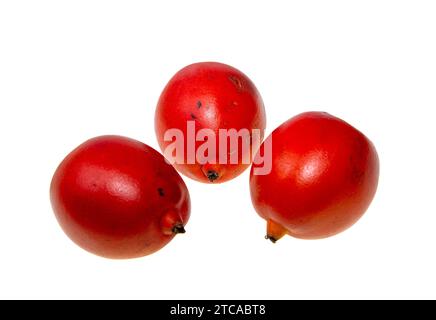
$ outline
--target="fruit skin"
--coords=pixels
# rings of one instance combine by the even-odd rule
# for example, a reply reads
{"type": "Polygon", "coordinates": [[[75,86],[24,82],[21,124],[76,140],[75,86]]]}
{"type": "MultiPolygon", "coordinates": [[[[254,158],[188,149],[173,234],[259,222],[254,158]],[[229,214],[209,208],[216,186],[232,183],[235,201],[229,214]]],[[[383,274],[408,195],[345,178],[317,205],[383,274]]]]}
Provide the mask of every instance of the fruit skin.
{"type": "Polygon", "coordinates": [[[116,259],[141,257],[152,253],[163,247],[173,238],[175,233],[183,232],[183,227],[189,219],[190,209],[190,199],[188,191],[182,179],[173,167],[166,163],[162,155],[150,147],[138,141],[120,136],[102,136],[88,140],[70,153],[57,168],[52,180],[50,190],[51,203],[57,219],[66,234],[79,246],[99,256],[116,259]]]}
{"type": "Polygon", "coordinates": [[[364,213],[370,204],[376,192],[379,174],[379,162],[377,153],[371,141],[360,132],[342,120],[324,112],[307,112],[290,119],[274,130],[267,140],[272,141],[272,172],[267,175],[253,175],[253,169],[259,165],[253,164],[250,175],[250,187],[252,202],[258,214],[268,221],[267,237],[274,241],[278,239],[286,233],[297,238],[314,239],[329,237],[346,229],[355,223],[364,213]]]}
{"type": "MultiPolygon", "coordinates": [[[[209,128],[218,135],[218,128],[227,129],[233,128],[237,130],[244,128],[251,130],[256,128],[261,130],[261,135],[259,143],[253,145],[254,151],[258,149],[263,138],[263,134],[266,124],[265,110],[261,96],[252,81],[240,71],[230,66],[215,62],[203,62],[190,65],[182,69],[173,76],[164,89],[158,101],[155,116],[155,128],[158,141],[162,152],[171,142],[164,141],[164,135],[167,129],[178,128],[183,132],[184,136],[185,153],[183,157],[179,157],[174,165],[178,171],[191,178],[206,183],[221,183],[232,179],[242,173],[250,164],[242,164],[241,142],[238,146],[238,164],[230,164],[228,159],[227,164],[215,164],[207,163],[203,165],[196,161],[190,165],[187,161],[187,120],[195,121],[196,133],[203,128],[209,128]]],[[[196,151],[203,142],[197,142],[195,146],[196,151]]],[[[219,151],[215,158],[219,160],[219,151]]]]}

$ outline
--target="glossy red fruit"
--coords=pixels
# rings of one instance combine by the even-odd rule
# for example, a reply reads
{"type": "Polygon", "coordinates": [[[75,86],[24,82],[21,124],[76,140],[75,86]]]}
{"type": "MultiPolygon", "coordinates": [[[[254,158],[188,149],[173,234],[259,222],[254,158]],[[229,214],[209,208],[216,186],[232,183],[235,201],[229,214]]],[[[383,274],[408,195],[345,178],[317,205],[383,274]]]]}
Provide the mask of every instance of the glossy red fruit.
{"type": "Polygon", "coordinates": [[[272,142],[272,169],[269,175],[254,175],[253,170],[260,165],[253,164],[250,177],[250,186],[253,205],[260,216],[267,220],[267,237],[274,242],[285,234],[304,239],[314,239],[332,236],[350,227],[362,216],[370,204],[376,192],[379,174],[379,162],[376,150],[370,140],[352,126],[340,119],[326,113],[318,112],[307,112],[292,118],[273,131],[266,141],[272,142]]]}
{"type": "Polygon", "coordinates": [[[257,151],[262,140],[266,122],[264,106],[260,94],[250,79],[240,71],[228,65],[212,62],[205,62],[190,65],[177,72],[166,86],[161,95],[157,107],[155,117],[155,128],[160,148],[164,151],[172,141],[164,141],[164,136],[168,129],[179,129],[183,134],[184,154],[177,154],[175,166],[180,172],[191,178],[208,183],[212,182],[217,183],[227,181],[239,175],[250,165],[251,161],[244,161],[244,157],[253,150],[257,151]],[[202,162],[195,156],[203,142],[194,140],[200,129],[211,129],[216,138],[214,143],[219,147],[219,129],[246,129],[251,133],[245,137],[252,148],[242,148],[241,139],[235,148],[228,143],[226,150],[220,149],[213,153],[208,155],[212,161],[202,162]],[[195,124],[195,135],[190,136],[187,131],[187,121],[195,124]],[[251,137],[252,129],[260,129],[259,141],[251,137]],[[237,161],[232,162],[230,158],[237,150],[237,161]],[[193,161],[189,160],[190,155],[194,157],[193,161]],[[192,143],[193,149],[187,146],[192,143]]]}
{"type": "Polygon", "coordinates": [[[64,231],[75,243],[94,254],[109,258],[133,258],[148,255],[162,248],[178,233],[184,232],[184,226],[188,220],[190,211],[190,199],[188,191],[182,179],[173,167],[166,163],[162,155],[150,147],[136,140],[118,136],[102,136],[87,141],[74,150],[64,159],[55,172],[50,188],[51,202],[57,219],[64,231]]]}

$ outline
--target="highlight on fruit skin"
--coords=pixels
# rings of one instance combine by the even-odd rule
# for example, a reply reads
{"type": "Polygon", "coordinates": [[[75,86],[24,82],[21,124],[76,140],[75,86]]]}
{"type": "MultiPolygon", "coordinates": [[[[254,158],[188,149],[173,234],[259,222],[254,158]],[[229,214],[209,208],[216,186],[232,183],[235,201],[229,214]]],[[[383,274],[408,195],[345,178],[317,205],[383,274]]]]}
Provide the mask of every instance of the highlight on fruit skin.
{"type": "Polygon", "coordinates": [[[120,259],[136,258],[151,254],[159,250],[172,240],[175,235],[183,233],[190,214],[190,198],[188,190],[182,179],[175,169],[167,163],[162,155],[150,147],[136,140],[119,136],[101,136],[86,141],[66,156],[54,173],[50,188],[50,198],[55,215],[61,227],[70,239],[85,250],[105,258],[120,259]]]}
{"type": "MultiPolygon", "coordinates": [[[[250,190],[252,202],[257,213],[267,221],[266,239],[276,242],[286,234],[300,239],[319,239],[329,237],[344,231],[358,221],[368,208],[376,193],[379,176],[379,160],[375,147],[366,136],[346,122],[325,112],[306,112],[290,119],[275,129],[265,142],[272,140],[271,173],[264,175],[254,174],[257,163],[253,163],[250,174],[250,190]]],[[[262,145],[257,156],[264,150],[262,145]]]]}

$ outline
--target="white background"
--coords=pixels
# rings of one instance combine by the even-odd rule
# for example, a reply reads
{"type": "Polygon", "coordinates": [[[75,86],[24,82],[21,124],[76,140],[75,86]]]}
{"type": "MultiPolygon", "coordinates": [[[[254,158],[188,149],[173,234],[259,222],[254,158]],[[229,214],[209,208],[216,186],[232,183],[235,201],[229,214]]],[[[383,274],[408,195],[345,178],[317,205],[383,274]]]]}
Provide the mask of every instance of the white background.
{"type": "Polygon", "coordinates": [[[436,5],[434,1],[134,1],[16,1],[0,1],[0,298],[141,298],[145,299],[236,298],[282,299],[301,298],[436,298],[435,120],[436,96],[436,5]],[[250,76],[263,96],[267,111],[268,133],[290,117],[307,110],[324,110],[344,119],[365,133],[376,144],[381,162],[381,173],[378,193],[366,215],[348,231],[327,240],[305,241],[286,237],[274,245],[264,239],[265,224],[251,206],[248,184],[248,171],[233,181],[220,185],[204,185],[185,178],[191,193],[193,208],[186,234],[175,238],[169,245],[154,255],[130,261],[112,261],[93,256],[73,244],[60,229],[51,210],[48,192],[51,177],[57,165],[69,151],[88,138],[103,134],[119,134],[133,137],[157,148],[153,125],[155,105],[163,86],[178,69],[190,63],[205,60],[219,61],[233,65],[250,76]]]}

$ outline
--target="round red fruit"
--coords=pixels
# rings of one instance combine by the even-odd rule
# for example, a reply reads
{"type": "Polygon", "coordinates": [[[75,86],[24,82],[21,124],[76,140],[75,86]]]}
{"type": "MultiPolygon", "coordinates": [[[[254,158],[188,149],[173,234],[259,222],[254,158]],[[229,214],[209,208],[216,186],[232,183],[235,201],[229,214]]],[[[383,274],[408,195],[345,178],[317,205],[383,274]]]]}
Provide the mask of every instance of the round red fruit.
{"type": "Polygon", "coordinates": [[[167,164],[163,156],[152,148],[136,140],[118,136],[102,136],[87,141],[78,147],[65,158],[56,170],[51,183],[50,193],[52,206],[58,221],[65,232],[76,244],[97,255],[109,258],[133,258],[148,255],[162,248],[178,233],[184,232],[184,226],[188,220],[190,211],[190,200],[188,191],[181,177],[171,165],[167,164]]]}
{"type": "MultiPolygon", "coordinates": [[[[356,129],[344,121],[329,114],[321,112],[307,112],[290,119],[274,130],[261,147],[252,167],[250,178],[250,186],[253,205],[260,216],[267,220],[267,238],[275,241],[286,234],[299,238],[308,239],[325,238],[336,234],[350,227],[362,216],[369,206],[376,192],[379,174],[379,162],[376,149],[368,138],[356,129]],[[263,146],[267,143],[272,143],[271,170],[269,174],[257,175],[255,173],[257,167],[266,165],[257,163],[257,158],[267,149],[263,146]]],[[[269,157],[264,155],[266,162],[269,157]]]]}
{"type": "Polygon", "coordinates": [[[177,72],[165,87],[159,99],[155,115],[155,128],[159,145],[166,156],[175,160],[171,161],[179,171],[190,178],[207,183],[221,183],[232,179],[242,173],[251,163],[251,152],[258,149],[262,140],[266,122],[264,106],[261,96],[252,81],[240,71],[228,65],[212,62],[205,62],[190,65],[177,72]],[[175,144],[177,139],[178,149],[169,147],[175,144]],[[174,134],[175,129],[181,134],[174,134]]]}

